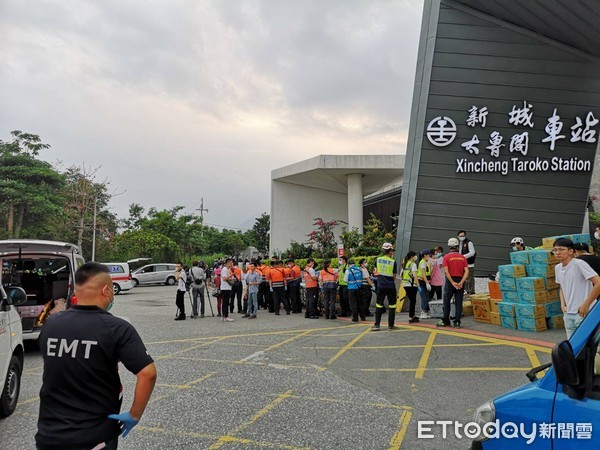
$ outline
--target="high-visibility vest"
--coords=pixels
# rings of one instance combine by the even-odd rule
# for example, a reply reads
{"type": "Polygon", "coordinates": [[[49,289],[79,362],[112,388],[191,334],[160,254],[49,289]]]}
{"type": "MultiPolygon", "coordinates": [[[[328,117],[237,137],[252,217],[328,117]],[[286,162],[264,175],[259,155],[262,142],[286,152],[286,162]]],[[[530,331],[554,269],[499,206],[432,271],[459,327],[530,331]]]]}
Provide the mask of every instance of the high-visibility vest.
{"type": "Polygon", "coordinates": [[[273,268],[272,267],[269,271],[268,277],[272,283],[272,287],[283,287],[284,285],[285,273],[283,269],[273,268]]]}
{"type": "Polygon", "coordinates": [[[307,288],[314,288],[318,286],[317,280],[314,280],[308,271],[309,267],[306,267],[305,270],[304,275],[304,279],[306,287],[307,288]]]}
{"type": "Polygon", "coordinates": [[[325,283],[329,282],[333,282],[335,283],[337,277],[336,274],[325,270],[321,270],[320,273],[320,277],[322,282],[325,283]]]}
{"type": "Polygon", "coordinates": [[[377,259],[376,267],[377,269],[377,274],[389,277],[394,277],[394,268],[395,260],[387,256],[383,256],[378,258],[377,259]]]}
{"type": "Polygon", "coordinates": [[[412,284],[410,285],[414,285],[414,280],[411,268],[414,263],[413,260],[409,260],[406,264],[403,271],[402,277],[403,281],[412,284]]]}
{"type": "MultiPolygon", "coordinates": [[[[431,274],[432,268],[431,270],[431,266],[428,263],[426,259],[424,259],[420,260],[425,262],[425,266],[426,270],[425,272],[427,277],[429,278],[431,274]]],[[[421,274],[419,270],[419,272],[419,277],[421,274]]],[[[419,264],[420,266],[420,263],[419,264]]]]}

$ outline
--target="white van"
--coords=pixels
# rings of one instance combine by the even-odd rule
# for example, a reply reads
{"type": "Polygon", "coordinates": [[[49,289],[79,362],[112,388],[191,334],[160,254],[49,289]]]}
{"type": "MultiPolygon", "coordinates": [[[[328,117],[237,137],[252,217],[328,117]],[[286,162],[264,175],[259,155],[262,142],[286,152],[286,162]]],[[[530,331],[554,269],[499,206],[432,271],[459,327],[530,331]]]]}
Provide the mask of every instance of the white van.
{"type": "Polygon", "coordinates": [[[0,417],[6,417],[13,413],[17,405],[20,389],[24,350],[20,317],[16,310],[16,306],[23,303],[27,300],[26,294],[21,288],[13,287],[5,289],[0,284],[0,386],[1,390],[0,397],[0,417]]]}
{"type": "Polygon", "coordinates": [[[176,284],[176,278],[175,274],[176,264],[172,263],[158,263],[156,264],[149,264],[133,271],[132,276],[133,286],[148,284],[164,284],[172,286],[176,284]]]}
{"type": "Polygon", "coordinates": [[[127,291],[133,288],[132,278],[130,270],[128,263],[101,263],[108,267],[110,275],[112,279],[113,283],[113,290],[115,295],[119,294],[120,292],[127,291]]]}
{"type": "Polygon", "coordinates": [[[73,291],[75,270],[85,263],[79,249],[76,245],[62,242],[35,240],[2,240],[0,244],[0,284],[6,287],[11,286],[23,287],[27,296],[27,301],[17,309],[21,317],[24,340],[36,340],[50,310],[57,299],[66,299],[69,304],[73,291]]]}

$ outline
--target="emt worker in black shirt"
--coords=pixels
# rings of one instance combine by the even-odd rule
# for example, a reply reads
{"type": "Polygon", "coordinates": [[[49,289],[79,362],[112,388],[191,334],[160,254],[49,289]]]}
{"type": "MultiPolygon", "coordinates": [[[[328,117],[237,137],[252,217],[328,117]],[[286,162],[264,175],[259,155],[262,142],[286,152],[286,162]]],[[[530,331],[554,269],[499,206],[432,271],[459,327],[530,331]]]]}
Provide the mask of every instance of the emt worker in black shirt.
{"type": "Polygon", "coordinates": [[[43,383],[40,393],[40,406],[38,422],[38,431],[35,437],[38,450],[63,450],[117,449],[119,434],[125,437],[138,422],[143,414],[153,390],[156,378],[156,368],[135,328],[127,322],[108,313],[114,302],[112,281],[106,266],[96,263],[85,263],[75,273],[75,293],[78,299],[78,304],[51,317],[43,327],[39,340],[44,362],[43,383]],[[118,361],[137,376],[133,403],[128,412],[120,413],[122,398],[122,387],[118,372],[118,361]]]}

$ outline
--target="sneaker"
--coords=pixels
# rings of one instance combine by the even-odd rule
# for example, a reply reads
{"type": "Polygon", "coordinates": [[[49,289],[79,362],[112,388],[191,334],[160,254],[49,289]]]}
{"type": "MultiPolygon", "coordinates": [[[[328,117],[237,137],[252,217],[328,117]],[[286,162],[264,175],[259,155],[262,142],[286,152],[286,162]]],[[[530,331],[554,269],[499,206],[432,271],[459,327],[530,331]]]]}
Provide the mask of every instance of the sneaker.
{"type": "Polygon", "coordinates": [[[411,323],[416,323],[420,322],[420,319],[419,318],[415,316],[416,317],[410,318],[409,318],[408,322],[411,323]]]}
{"type": "Polygon", "coordinates": [[[308,317],[311,319],[317,319],[321,318],[317,315],[313,315],[313,316],[308,317]]]}
{"type": "Polygon", "coordinates": [[[454,321],[453,326],[455,328],[461,328],[461,323],[458,321],[454,321]]]}
{"type": "Polygon", "coordinates": [[[441,320],[435,325],[438,327],[448,327],[451,325],[448,323],[446,323],[442,320],[441,320]]]}
{"type": "Polygon", "coordinates": [[[223,321],[228,322],[234,322],[234,319],[228,317],[223,319],[225,320],[223,321]]]}
{"type": "Polygon", "coordinates": [[[218,315],[217,313],[217,317],[221,317],[223,316],[219,313],[218,315]]]}
{"type": "Polygon", "coordinates": [[[252,319],[256,319],[257,317],[257,316],[253,314],[252,316],[251,314],[249,318],[252,319]]]}
{"type": "Polygon", "coordinates": [[[290,311],[286,311],[286,315],[290,315],[291,314],[290,311]]]}
{"type": "Polygon", "coordinates": [[[186,318],[186,316],[184,315],[180,315],[178,316],[173,320],[178,321],[185,320],[186,318]]]}
{"type": "Polygon", "coordinates": [[[354,319],[353,317],[352,322],[357,322],[360,320],[356,319],[354,319]]]}
{"type": "Polygon", "coordinates": [[[387,329],[391,330],[395,330],[400,329],[397,326],[393,325],[387,327],[389,328],[387,329]]]}
{"type": "Polygon", "coordinates": [[[245,314],[241,317],[246,318],[250,317],[250,315],[249,314],[245,314]]]}
{"type": "Polygon", "coordinates": [[[420,319],[430,319],[431,317],[430,313],[426,311],[422,311],[420,315],[420,319]]]}
{"type": "Polygon", "coordinates": [[[372,326],[371,331],[380,331],[380,325],[378,324],[376,324],[372,326]]]}

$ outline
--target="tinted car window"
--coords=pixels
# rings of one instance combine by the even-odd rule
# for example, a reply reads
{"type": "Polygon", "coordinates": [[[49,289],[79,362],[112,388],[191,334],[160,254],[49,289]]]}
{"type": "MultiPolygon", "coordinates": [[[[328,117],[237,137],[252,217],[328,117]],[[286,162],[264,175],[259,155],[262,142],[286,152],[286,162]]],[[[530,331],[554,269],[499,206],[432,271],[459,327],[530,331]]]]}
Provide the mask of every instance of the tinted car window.
{"type": "Polygon", "coordinates": [[[171,271],[175,271],[176,270],[176,266],[174,265],[170,265],[166,266],[169,268],[167,270],[171,271]]]}
{"type": "Polygon", "coordinates": [[[167,271],[169,270],[168,265],[158,265],[157,264],[156,269],[157,272],[162,271],[167,271]]]}
{"type": "Polygon", "coordinates": [[[147,273],[154,272],[155,270],[155,266],[147,266],[141,270],[142,272],[147,273]]]}

